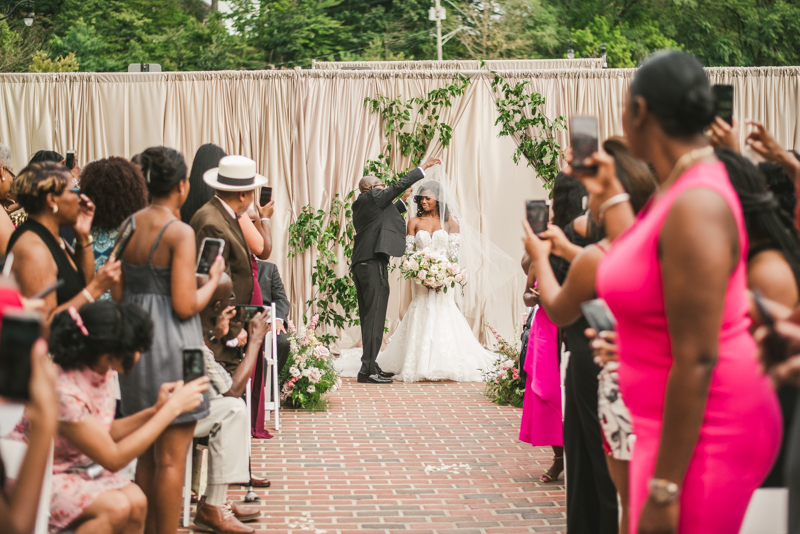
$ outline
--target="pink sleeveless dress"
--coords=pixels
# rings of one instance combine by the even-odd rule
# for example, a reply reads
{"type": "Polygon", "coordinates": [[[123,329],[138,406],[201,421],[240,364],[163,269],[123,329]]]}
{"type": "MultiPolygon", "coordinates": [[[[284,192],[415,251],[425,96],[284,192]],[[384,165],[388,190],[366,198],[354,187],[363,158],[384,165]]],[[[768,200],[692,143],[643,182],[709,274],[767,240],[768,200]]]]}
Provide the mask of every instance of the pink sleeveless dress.
{"type": "Polygon", "coordinates": [[[541,306],[537,310],[531,326],[524,369],[527,375],[519,440],[535,446],[563,446],[563,432],[561,398],[561,385],[558,355],[557,326],[551,321],[541,306]]]}
{"type": "Polygon", "coordinates": [[[746,295],[746,265],[747,241],[741,208],[722,163],[697,164],[681,176],[675,184],[640,213],[634,225],[614,243],[598,268],[596,285],[599,295],[607,301],[619,324],[620,365],[619,372],[621,390],[632,415],[636,440],[630,467],[630,533],[636,532],[640,514],[648,495],[648,482],[653,474],[659,446],[667,380],[672,363],[671,346],[665,309],[658,245],[662,227],[676,198],[686,190],[700,187],[716,191],[730,205],[739,233],[741,259],[728,283],[720,332],[718,361],[713,372],[705,414],[698,441],[686,475],[680,501],[679,533],[729,534],[738,532],[752,494],[767,474],[777,454],[781,436],[781,417],[778,402],[769,379],[761,373],[755,343],[748,331],[750,323],[746,295]]]}

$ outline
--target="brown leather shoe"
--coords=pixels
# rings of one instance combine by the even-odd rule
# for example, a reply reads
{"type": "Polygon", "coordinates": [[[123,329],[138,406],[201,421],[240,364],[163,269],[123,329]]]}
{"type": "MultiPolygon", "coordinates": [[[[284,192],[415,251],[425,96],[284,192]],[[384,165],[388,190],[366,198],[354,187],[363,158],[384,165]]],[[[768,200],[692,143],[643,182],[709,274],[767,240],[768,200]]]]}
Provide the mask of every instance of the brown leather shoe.
{"type": "Polygon", "coordinates": [[[244,524],[236,518],[230,506],[213,506],[204,501],[198,503],[196,516],[193,523],[202,529],[211,531],[217,534],[254,534],[256,530],[244,524]]]}
{"type": "MultiPolygon", "coordinates": [[[[266,478],[259,478],[252,475],[250,483],[254,488],[267,488],[271,486],[271,482],[266,478]]],[[[247,488],[248,484],[239,484],[239,485],[247,488]]]]}
{"type": "Polygon", "coordinates": [[[240,505],[228,500],[228,503],[234,515],[239,521],[244,522],[254,521],[258,519],[261,513],[258,508],[240,505]]]}

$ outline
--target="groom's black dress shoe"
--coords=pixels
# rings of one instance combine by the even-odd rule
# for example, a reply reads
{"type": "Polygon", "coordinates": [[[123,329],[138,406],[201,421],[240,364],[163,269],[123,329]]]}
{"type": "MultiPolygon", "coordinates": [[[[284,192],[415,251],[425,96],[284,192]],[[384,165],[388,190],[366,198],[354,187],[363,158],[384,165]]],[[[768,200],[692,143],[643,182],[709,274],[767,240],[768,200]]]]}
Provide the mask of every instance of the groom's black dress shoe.
{"type": "Polygon", "coordinates": [[[378,370],[378,373],[377,373],[381,378],[385,378],[388,379],[393,377],[395,375],[392,373],[386,372],[382,370],[378,370]]]}
{"type": "Polygon", "coordinates": [[[393,380],[383,377],[376,373],[369,375],[359,373],[357,378],[357,382],[362,383],[384,384],[388,384],[393,383],[393,380]]]}

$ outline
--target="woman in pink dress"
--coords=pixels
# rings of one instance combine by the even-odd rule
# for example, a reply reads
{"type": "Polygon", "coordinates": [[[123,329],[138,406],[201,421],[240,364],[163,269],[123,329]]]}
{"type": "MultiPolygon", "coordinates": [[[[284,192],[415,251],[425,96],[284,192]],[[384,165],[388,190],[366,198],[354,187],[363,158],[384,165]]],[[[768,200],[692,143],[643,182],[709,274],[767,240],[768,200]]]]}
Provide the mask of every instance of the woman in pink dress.
{"type": "MultiPolygon", "coordinates": [[[[633,225],[615,241],[597,269],[597,291],[606,300],[618,322],[620,388],[632,415],[637,438],[630,467],[630,533],[730,534],[738,532],[752,494],[770,470],[779,446],[781,431],[780,408],[768,377],[762,374],[749,328],[745,260],[748,247],[741,207],[722,164],[714,156],[703,133],[714,116],[714,104],[701,63],[683,52],[657,53],[645,62],[635,76],[623,114],[623,124],[633,155],[651,164],[660,185],[655,197],[638,215],[633,225]]],[[[583,179],[590,192],[599,196],[607,219],[631,212],[606,154],[598,154],[593,158],[599,167],[596,179],[583,179]]]]}

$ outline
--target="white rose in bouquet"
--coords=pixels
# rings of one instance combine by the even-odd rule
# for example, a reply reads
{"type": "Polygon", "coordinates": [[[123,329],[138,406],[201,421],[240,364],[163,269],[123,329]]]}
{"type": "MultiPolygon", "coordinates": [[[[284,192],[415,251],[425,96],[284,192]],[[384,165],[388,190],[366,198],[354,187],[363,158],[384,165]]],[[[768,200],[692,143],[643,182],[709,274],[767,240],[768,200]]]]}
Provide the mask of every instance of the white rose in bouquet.
{"type": "Polygon", "coordinates": [[[309,381],[313,384],[318,384],[322,378],[322,374],[318,368],[314,368],[309,376],[309,381]]]}
{"type": "Polygon", "coordinates": [[[296,367],[292,366],[289,371],[292,376],[295,377],[299,377],[300,375],[300,370],[296,367]]]}
{"type": "Polygon", "coordinates": [[[327,359],[330,354],[329,349],[323,345],[316,345],[313,350],[313,355],[318,358],[323,359],[327,359]]]}
{"type": "Polygon", "coordinates": [[[314,393],[315,391],[315,386],[312,384],[307,387],[307,392],[310,393],[314,393]]]}
{"type": "Polygon", "coordinates": [[[312,372],[312,368],[307,368],[302,371],[302,376],[304,377],[308,377],[310,376],[312,372]]]}

